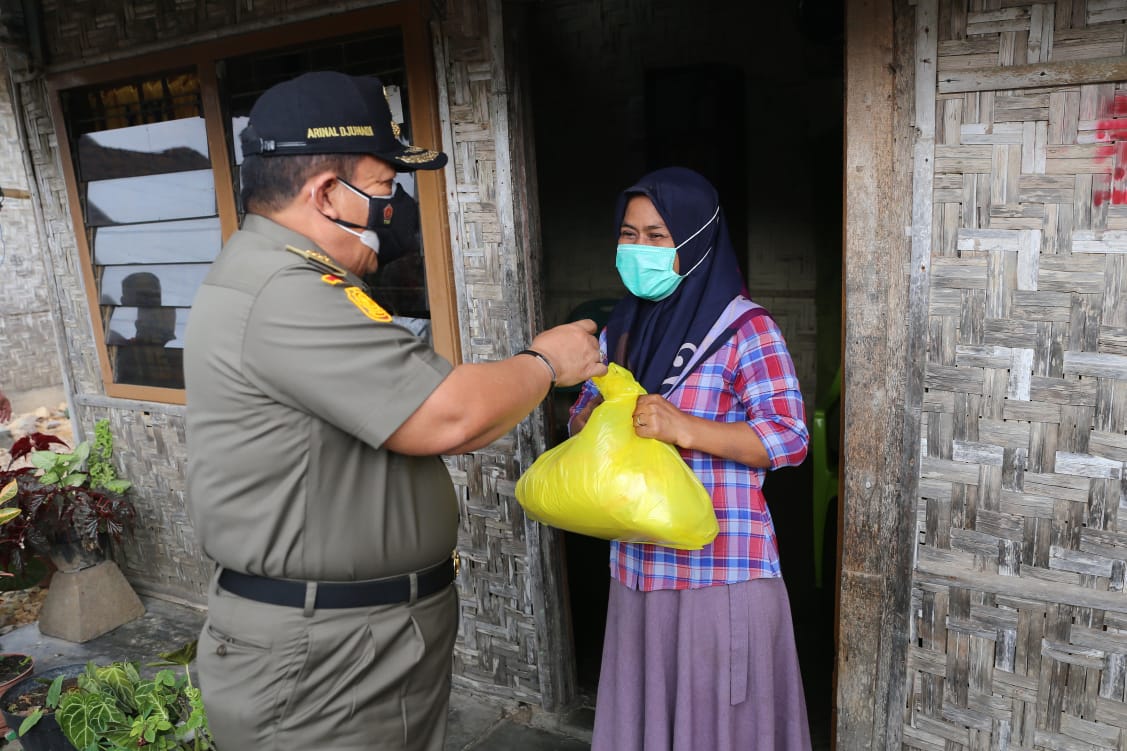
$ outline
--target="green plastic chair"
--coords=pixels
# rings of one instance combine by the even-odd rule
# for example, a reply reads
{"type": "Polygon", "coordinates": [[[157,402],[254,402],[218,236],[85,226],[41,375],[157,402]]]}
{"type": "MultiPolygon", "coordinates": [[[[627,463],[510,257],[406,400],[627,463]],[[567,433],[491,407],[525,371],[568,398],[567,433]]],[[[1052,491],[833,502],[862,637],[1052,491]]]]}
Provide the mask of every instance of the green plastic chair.
{"type": "Polygon", "coordinates": [[[831,463],[828,448],[827,425],[827,413],[840,401],[841,378],[842,374],[840,366],[833,381],[815,407],[811,430],[811,458],[813,470],[813,533],[815,588],[821,588],[823,584],[823,553],[827,513],[832,499],[838,495],[838,469],[836,461],[831,463]]]}

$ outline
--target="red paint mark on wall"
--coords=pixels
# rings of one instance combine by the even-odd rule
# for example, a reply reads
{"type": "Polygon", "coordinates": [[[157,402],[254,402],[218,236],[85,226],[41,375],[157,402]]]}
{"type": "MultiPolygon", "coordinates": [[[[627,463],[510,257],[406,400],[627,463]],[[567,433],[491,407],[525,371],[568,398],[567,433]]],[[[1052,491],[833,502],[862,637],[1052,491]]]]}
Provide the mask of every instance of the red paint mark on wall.
{"type": "Polygon", "coordinates": [[[1127,205],[1127,141],[1118,141],[1116,145],[1115,164],[1112,174],[1111,191],[1111,205],[1127,205]]]}
{"type": "Polygon", "coordinates": [[[1096,120],[1094,129],[1089,137],[1097,143],[1106,144],[1099,147],[1096,154],[1098,161],[1112,161],[1110,189],[1094,188],[1092,194],[1093,205],[1098,207],[1110,201],[1111,205],[1127,205],[1127,94],[1116,94],[1111,107],[1112,118],[1096,120]]]}
{"type": "Polygon", "coordinates": [[[1123,121],[1099,121],[1099,129],[1092,131],[1094,139],[1098,142],[1108,142],[1122,140],[1127,140],[1127,120],[1123,121]]]}

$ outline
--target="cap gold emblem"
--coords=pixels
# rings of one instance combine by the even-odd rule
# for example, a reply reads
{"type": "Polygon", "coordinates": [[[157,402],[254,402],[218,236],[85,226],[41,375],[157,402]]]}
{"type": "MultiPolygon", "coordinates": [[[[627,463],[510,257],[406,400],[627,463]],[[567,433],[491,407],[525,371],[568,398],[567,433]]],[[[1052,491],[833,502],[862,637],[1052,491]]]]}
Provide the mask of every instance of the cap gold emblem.
{"type": "Polygon", "coordinates": [[[411,146],[402,154],[395,158],[399,161],[411,164],[424,163],[432,161],[438,157],[438,152],[415,146],[411,146]]]}

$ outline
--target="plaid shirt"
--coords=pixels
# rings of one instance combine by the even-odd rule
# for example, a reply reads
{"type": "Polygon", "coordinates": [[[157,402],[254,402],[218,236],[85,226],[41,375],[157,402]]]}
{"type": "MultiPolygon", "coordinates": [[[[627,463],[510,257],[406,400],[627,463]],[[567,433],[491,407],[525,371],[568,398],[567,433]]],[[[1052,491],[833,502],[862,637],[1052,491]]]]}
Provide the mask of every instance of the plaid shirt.
{"type": "MultiPolygon", "coordinates": [[[[712,498],[719,523],[719,534],[712,543],[697,551],[680,550],[658,545],[611,542],[611,577],[636,590],[687,589],[781,576],[775,531],[761,488],[766,471],[702,452],[679,450],[712,498]]],[[[804,421],[804,405],[792,362],[779,328],[771,318],[763,316],[746,321],[732,338],[722,346],[666,398],[680,409],[698,417],[724,422],[746,421],[761,439],[769,457],[772,469],[801,463],[807,452],[808,434],[804,421]]],[[[573,416],[598,394],[596,387],[588,380],[571,410],[573,416]]],[[[605,329],[600,340],[605,354],[605,329]]]]}

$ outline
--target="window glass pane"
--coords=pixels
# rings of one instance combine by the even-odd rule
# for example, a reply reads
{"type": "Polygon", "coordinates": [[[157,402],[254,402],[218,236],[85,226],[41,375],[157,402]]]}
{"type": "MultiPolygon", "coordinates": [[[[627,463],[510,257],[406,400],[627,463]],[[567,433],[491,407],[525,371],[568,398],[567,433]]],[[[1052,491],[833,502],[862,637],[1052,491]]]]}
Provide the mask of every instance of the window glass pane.
{"type": "Polygon", "coordinates": [[[210,216],[217,214],[212,170],[203,170],[96,181],[87,184],[87,226],[96,226],[210,216]]]}
{"type": "Polygon", "coordinates": [[[209,269],[209,264],[186,264],[180,265],[117,266],[104,268],[101,283],[101,305],[113,305],[156,307],[163,306],[190,307],[198,289],[209,269]]]}
{"type": "Polygon", "coordinates": [[[113,310],[109,321],[107,339],[112,345],[135,344],[153,345],[169,348],[182,349],[184,331],[188,317],[189,309],[168,307],[118,307],[113,310]]]}
{"type": "Polygon", "coordinates": [[[425,268],[422,253],[407,256],[379,269],[365,280],[373,290],[373,297],[386,309],[394,315],[423,318],[430,318],[429,305],[426,292],[425,268]]]}
{"type": "Polygon", "coordinates": [[[177,389],[184,389],[183,362],[183,350],[151,345],[123,345],[115,348],[113,359],[114,383],[177,389]]]}
{"type": "Polygon", "coordinates": [[[195,118],[140,125],[84,134],[78,138],[78,169],[84,182],[178,171],[210,169],[204,118],[195,118]]]}
{"type": "MultiPolygon", "coordinates": [[[[243,157],[239,135],[246,126],[248,113],[256,98],[270,86],[309,71],[332,70],[354,75],[378,76],[383,85],[393,119],[400,124],[401,136],[406,142],[411,140],[406,70],[402,39],[398,29],[378,31],[299,48],[269,51],[223,61],[226,73],[223,79],[225,106],[227,112],[236,196],[240,193],[238,165],[242,165],[243,157]]],[[[365,280],[372,288],[374,298],[393,315],[430,318],[423,251],[416,254],[400,259],[365,280]]],[[[411,196],[417,197],[414,174],[401,172],[396,179],[411,196]]],[[[239,198],[239,215],[246,211],[239,198]]]]}
{"type": "Polygon", "coordinates": [[[118,307],[113,309],[107,328],[107,342],[111,349],[111,364],[115,383],[184,389],[183,366],[183,338],[189,311],[183,308],[163,307],[118,307]]]}
{"type": "Polygon", "coordinates": [[[249,123],[249,116],[238,116],[232,118],[232,132],[234,148],[234,161],[235,165],[241,165],[243,161],[243,154],[241,140],[241,133],[246,128],[249,123]]]}
{"type": "Polygon", "coordinates": [[[193,72],[145,75],[135,79],[62,92],[70,150],[78,178],[79,196],[84,208],[85,234],[90,251],[113,383],[179,389],[184,387],[182,364],[183,333],[192,301],[221,245],[221,228],[217,213],[216,194],[197,77],[193,72]]]}
{"type": "Polygon", "coordinates": [[[217,216],[212,218],[128,225],[100,227],[93,231],[94,261],[96,265],[108,265],[173,262],[210,262],[217,256],[222,240],[220,221],[217,216]]]}
{"type": "Polygon", "coordinates": [[[202,116],[199,94],[199,80],[195,73],[188,71],[163,75],[147,75],[117,83],[72,90],[63,93],[69,134],[76,136],[92,132],[113,130],[148,123],[155,123],[202,116]]]}

